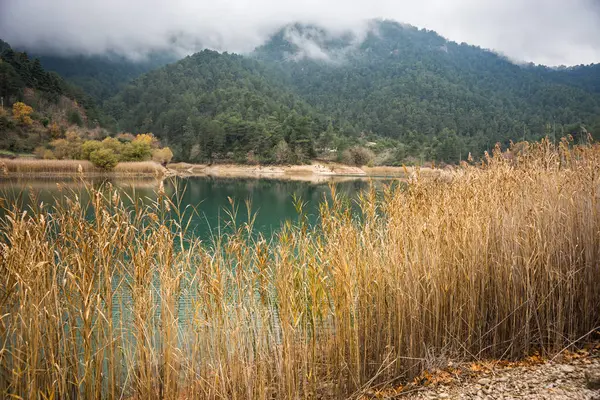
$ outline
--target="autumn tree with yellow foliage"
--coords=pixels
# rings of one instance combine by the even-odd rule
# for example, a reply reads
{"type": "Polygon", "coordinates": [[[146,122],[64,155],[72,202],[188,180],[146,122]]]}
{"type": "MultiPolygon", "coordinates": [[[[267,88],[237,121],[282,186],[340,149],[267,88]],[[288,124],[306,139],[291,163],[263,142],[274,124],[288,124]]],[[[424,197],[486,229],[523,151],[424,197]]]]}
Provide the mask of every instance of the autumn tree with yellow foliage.
{"type": "Polygon", "coordinates": [[[15,102],[12,109],[13,117],[16,120],[22,125],[29,126],[33,124],[33,120],[30,116],[33,111],[33,107],[29,106],[22,102],[15,102]]]}

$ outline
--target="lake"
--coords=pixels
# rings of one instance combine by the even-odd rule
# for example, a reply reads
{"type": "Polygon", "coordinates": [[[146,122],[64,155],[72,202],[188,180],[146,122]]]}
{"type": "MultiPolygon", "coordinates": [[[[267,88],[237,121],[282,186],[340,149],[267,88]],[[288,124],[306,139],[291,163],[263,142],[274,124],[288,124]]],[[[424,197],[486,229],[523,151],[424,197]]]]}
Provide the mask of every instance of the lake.
{"type": "MultiPolygon", "coordinates": [[[[276,179],[194,177],[168,179],[164,181],[165,190],[167,194],[177,199],[181,210],[185,210],[191,220],[190,233],[206,241],[230,220],[227,211],[231,211],[231,198],[238,207],[237,223],[247,222],[246,200],[250,201],[252,211],[256,213],[255,230],[269,236],[287,220],[296,220],[298,217],[293,200],[294,195],[306,204],[305,211],[311,224],[318,220],[319,204],[326,198],[330,198],[331,191],[328,182],[319,183],[276,179]]],[[[51,206],[59,199],[74,192],[85,202],[89,199],[83,183],[72,180],[40,180],[6,179],[0,181],[0,196],[6,205],[16,201],[28,208],[31,204],[30,196],[34,195],[35,203],[51,206]]],[[[159,184],[158,180],[94,180],[91,184],[96,187],[108,182],[121,189],[129,196],[148,202],[155,200],[159,184]]],[[[392,181],[388,179],[378,179],[374,180],[345,178],[342,180],[332,181],[338,192],[353,200],[373,182],[377,187],[392,181]]]]}

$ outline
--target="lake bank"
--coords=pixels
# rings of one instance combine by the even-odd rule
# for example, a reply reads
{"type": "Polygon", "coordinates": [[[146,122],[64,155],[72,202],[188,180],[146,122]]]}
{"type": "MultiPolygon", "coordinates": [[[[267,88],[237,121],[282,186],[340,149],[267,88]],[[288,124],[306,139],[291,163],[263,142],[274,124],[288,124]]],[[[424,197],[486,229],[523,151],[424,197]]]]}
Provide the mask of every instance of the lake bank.
{"type": "MultiPolygon", "coordinates": [[[[365,166],[361,167],[345,165],[338,163],[322,161],[313,161],[312,163],[303,165],[273,165],[269,166],[259,165],[224,164],[195,164],[181,163],[171,164],[167,167],[180,176],[198,176],[252,178],[264,178],[303,181],[318,183],[332,181],[348,180],[365,178],[394,178],[407,179],[417,174],[417,167],[391,167],[385,166],[369,167],[365,166]]],[[[421,167],[419,172],[428,176],[440,176],[445,173],[443,170],[421,167]]]]}
{"type": "Polygon", "coordinates": [[[416,175],[418,170],[420,174],[430,177],[439,177],[446,173],[444,170],[427,167],[402,167],[380,166],[370,167],[366,166],[360,167],[325,161],[314,161],[310,164],[294,165],[197,164],[181,163],[168,164],[166,168],[155,162],[121,162],[112,170],[108,171],[95,167],[91,162],[83,160],[47,160],[25,159],[0,159],[0,178],[76,178],[82,174],[87,178],[162,178],[170,176],[192,177],[239,178],[259,178],[300,181],[316,183],[336,182],[356,179],[383,178],[392,178],[407,179],[416,175]]]}

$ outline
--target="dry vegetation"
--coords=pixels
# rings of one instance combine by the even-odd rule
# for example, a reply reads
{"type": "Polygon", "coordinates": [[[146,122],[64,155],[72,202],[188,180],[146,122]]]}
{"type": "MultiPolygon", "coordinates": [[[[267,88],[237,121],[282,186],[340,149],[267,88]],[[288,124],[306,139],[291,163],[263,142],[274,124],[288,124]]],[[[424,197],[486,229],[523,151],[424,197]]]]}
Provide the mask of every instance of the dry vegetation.
{"type": "Polygon", "coordinates": [[[90,161],[84,160],[47,160],[25,159],[0,159],[0,177],[4,175],[12,177],[23,177],[28,176],[41,177],[45,176],[52,177],[64,176],[73,177],[77,177],[80,172],[87,176],[103,176],[122,175],[126,176],[143,175],[149,175],[153,176],[165,174],[165,168],[159,164],[151,161],[133,162],[119,162],[113,170],[108,171],[95,167],[90,161]]]}
{"type": "Polygon", "coordinates": [[[109,187],[92,195],[95,220],[85,219],[85,207],[69,195],[52,210],[10,211],[3,224],[0,266],[0,388],[4,397],[71,399],[79,398],[188,399],[342,398],[357,396],[369,387],[395,384],[420,374],[423,369],[448,359],[519,358],[536,351],[556,353],[594,330],[600,323],[600,220],[598,203],[600,147],[570,148],[564,140],[557,148],[543,141],[508,157],[497,152],[480,166],[464,166],[443,182],[416,178],[405,188],[365,193],[361,203],[364,215],[359,221],[336,195],[322,207],[322,226],[310,229],[303,221],[287,226],[271,241],[249,234],[252,225],[245,225],[207,245],[185,237],[184,217],[172,219],[167,211],[177,207],[159,190],[156,205],[124,207],[118,191],[109,187]]]}

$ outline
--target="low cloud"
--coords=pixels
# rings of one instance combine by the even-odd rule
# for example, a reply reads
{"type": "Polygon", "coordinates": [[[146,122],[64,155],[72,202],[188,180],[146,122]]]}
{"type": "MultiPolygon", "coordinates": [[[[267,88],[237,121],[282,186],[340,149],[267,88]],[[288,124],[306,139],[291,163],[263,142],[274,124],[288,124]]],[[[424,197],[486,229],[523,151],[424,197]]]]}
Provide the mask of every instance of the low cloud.
{"type": "MultiPolygon", "coordinates": [[[[150,51],[173,50],[183,55],[207,48],[223,51],[250,52],[284,25],[295,23],[318,24],[334,34],[350,29],[359,37],[365,20],[372,18],[391,19],[434,30],[451,40],[470,43],[495,50],[514,60],[555,65],[600,62],[600,6],[598,0],[422,0],[417,2],[404,0],[330,0],[326,2],[319,0],[224,0],[220,1],[176,0],[0,0],[0,37],[15,46],[41,52],[92,54],[116,53],[137,59],[150,51]]],[[[317,40],[292,34],[292,38],[303,52],[295,56],[317,58],[331,61],[331,54],[325,53],[317,40]]]]}

